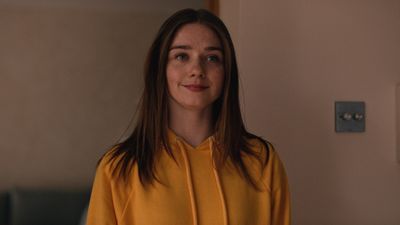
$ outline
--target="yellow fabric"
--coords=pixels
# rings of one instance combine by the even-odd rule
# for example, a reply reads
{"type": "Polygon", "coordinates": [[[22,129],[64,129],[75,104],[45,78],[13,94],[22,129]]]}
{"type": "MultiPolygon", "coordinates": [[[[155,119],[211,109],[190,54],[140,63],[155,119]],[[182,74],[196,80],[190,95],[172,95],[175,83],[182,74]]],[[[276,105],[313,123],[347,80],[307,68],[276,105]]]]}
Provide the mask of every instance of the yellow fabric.
{"type": "MultiPolygon", "coordinates": [[[[109,159],[110,155],[106,154],[98,167],[93,185],[87,220],[87,225],[241,225],[290,225],[290,203],[287,179],[283,166],[276,152],[271,149],[270,156],[267,166],[262,171],[259,162],[252,157],[244,155],[244,160],[252,176],[258,179],[262,191],[258,191],[242,178],[229,162],[222,168],[217,171],[213,165],[212,156],[214,149],[214,140],[212,136],[195,148],[191,146],[169,130],[169,139],[177,164],[164,150],[157,160],[156,165],[156,174],[162,183],[155,182],[153,186],[143,187],[140,183],[136,164],[127,183],[111,175],[111,171],[114,165],[109,159]]],[[[252,140],[253,150],[260,154],[265,155],[265,150],[262,144],[257,140],[252,140]]]]}

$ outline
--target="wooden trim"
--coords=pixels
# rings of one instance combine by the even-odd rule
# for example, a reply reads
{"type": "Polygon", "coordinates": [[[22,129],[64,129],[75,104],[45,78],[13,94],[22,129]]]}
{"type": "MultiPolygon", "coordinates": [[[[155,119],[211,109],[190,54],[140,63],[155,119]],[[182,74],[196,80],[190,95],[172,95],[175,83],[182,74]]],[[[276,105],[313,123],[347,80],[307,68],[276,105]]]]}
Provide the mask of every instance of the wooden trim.
{"type": "Polygon", "coordinates": [[[397,133],[396,137],[397,141],[397,159],[400,164],[400,83],[398,83],[396,87],[396,102],[397,126],[397,133]]]}
{"type": "Polygon", "coordinates": [[[219,0],[205,0],[206,9],[212,12],[216,15],[219,16],[219,0]]]}

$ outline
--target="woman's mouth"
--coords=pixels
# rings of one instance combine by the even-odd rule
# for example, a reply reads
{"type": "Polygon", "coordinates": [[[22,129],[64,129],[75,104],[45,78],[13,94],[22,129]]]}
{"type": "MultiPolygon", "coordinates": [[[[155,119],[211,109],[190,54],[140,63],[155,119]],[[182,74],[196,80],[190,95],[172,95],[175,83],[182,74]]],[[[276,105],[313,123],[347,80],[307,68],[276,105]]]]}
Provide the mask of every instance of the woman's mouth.
{"type": "Polygon", "coordinates": [[[199,92],[204,90],[208,88],[208,86],[202,85],[197,85],[193,84],[191,85],[182,85],[186,88],[191,91],[195,92],[199,92]]]}

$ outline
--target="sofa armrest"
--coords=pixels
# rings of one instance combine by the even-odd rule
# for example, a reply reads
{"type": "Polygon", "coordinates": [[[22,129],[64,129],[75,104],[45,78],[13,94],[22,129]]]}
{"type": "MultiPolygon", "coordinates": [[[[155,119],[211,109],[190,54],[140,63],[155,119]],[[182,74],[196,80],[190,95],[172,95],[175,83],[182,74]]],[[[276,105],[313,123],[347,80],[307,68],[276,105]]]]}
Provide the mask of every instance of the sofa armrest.
{"type": "Polygon", "coordinates": [[[90,192],[87,190],[61,191],[63,190],[31,190],[15,189],[10,192],[10,224],[15,225],[32,225],[36,224],[45,225],[74,225],[79,224],[82,212],[89,200],[90,192]]]}
{"type": "Polygon", "coordinates": [[[7,225],[9,222],[9,194],[4,192],[5,193],[0,193],[0,225],[7,225]]]}

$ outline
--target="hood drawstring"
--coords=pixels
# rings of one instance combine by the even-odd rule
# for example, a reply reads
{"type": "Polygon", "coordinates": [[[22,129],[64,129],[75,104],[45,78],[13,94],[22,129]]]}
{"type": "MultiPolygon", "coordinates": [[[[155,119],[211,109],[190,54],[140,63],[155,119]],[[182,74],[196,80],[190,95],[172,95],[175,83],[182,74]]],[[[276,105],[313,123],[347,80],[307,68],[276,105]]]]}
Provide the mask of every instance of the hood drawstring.
{"type": "MultiPolygon", "coordinates": [[[[191,207],[192,211],[192,219],[193,225],[198,225],[198,221],[196,201],[195,198],[191,171],[190,164],[186,151],[178,137],[176,137],[176,141],[182,154],[185,166],[187,186],[189,191],[191,207]]],[[[211,139],[209,143],[210,152],[210,156],[212,161],[214,177],[216,182],[220,199],[221,205],[223,212],[223,225],[228,225],[228,216],[225,199],[218,171],[213,158],[214,147],[213,142],[214,144],[214,137],[211,137],[211,139]]]]}
{"type": "Polygon", "coordinates": [[[192,217],[193,225],[197,225],[198,223],[197,214],[197,210],[194,193],[193,189],[193,185],[191,171],[187,154],[179,139],[175,139],[178,144],[182,154],[184,161],[186,173],[186,177],[187,185],[189,190],[190,200],[192,212],[192,217]]]}
{"type": "Polygon", "coordinates": [[[228,215],[226,205],[225,198],[222,187],[220,179],[217,168],[214,161],[213,156],[214,149],[213,146],[214,141],[214,137],[213,136],[210,142],[210,154],[213,165],[213,169],[214,175],[216,182],[220,198],[220,200],[223,212],[223,223],[224,225],[228,225],[228,215]]]}

